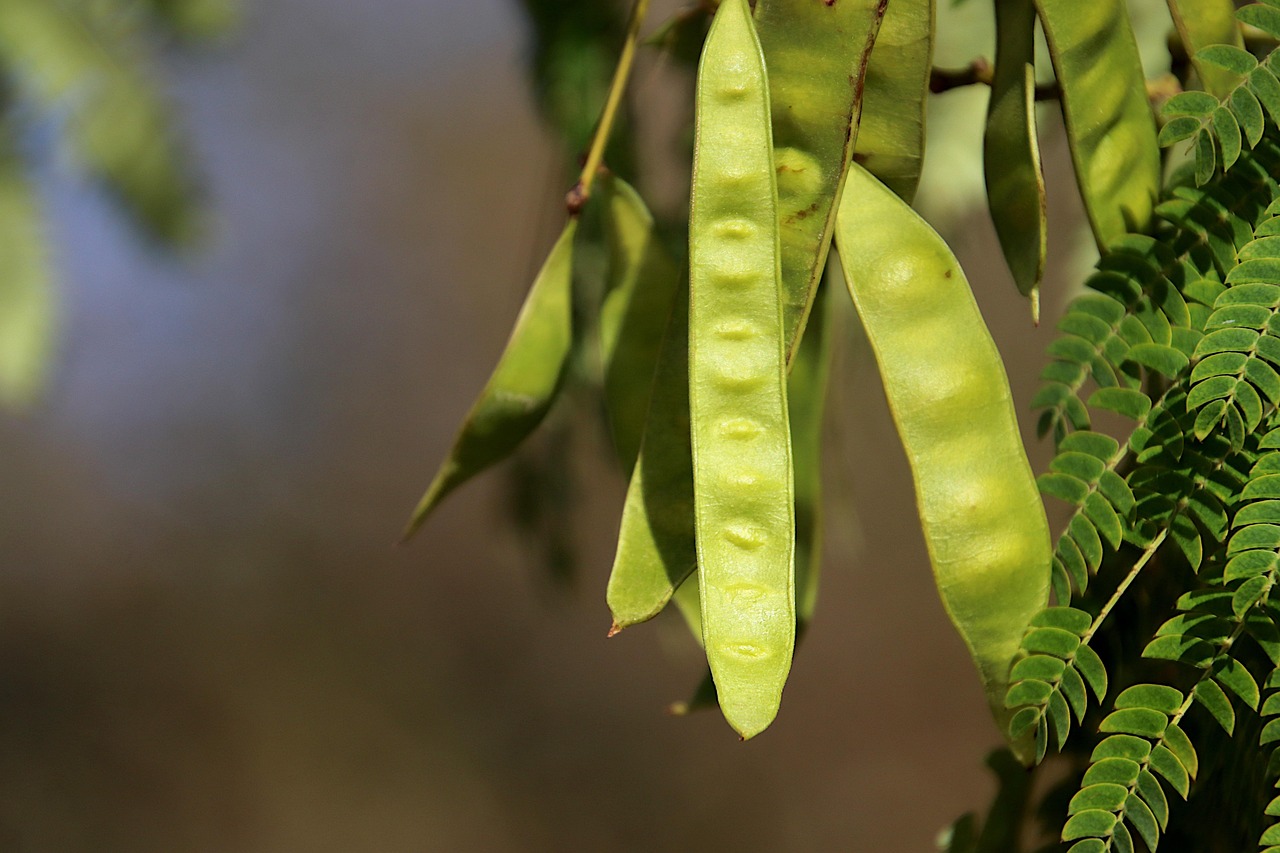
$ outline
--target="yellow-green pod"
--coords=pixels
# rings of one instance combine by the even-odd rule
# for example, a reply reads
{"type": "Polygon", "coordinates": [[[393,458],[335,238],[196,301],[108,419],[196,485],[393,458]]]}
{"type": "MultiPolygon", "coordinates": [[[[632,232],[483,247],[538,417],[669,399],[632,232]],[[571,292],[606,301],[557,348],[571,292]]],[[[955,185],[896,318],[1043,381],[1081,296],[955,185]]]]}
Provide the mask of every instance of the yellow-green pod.
{"type": "Polygon", "coordinates": [[[996,0],[997,52],[984,141],[984,169],[990,213],[1008,266],[1019,292],[1030,299],[1033,321],[1039,323],[1040,283],[1043,276],[1046,248],[1046,202],[1034,111],[1034,44],[1035,10],[1031,0],[996,0]]]}
{"type": "Polygon", "coordinates": [[[559,390],[573,339],[571,314],[573,249],[578,220],[574,217],[566,225],[526,297],[506,347],[495,370],[458,433],[450,453],[414,511],[403,535],[409,538],[445,496],[472,477],[511,454],[545,417],[559,390]]]}
{"type": "Polygon", "coordinates": [[[1206,91],[1221,99],[1229,95],[1239,82],[1239,78],[1225,69],[1197,61],[1196,54],[1201,48],[1215,44],[1225,44],[1243,48],[1243,36],[1235,15],[1235,3],[1231,0],[1166,0],[1177,31],[1206,91]]]}
{"type": "Polygon", "coordinates": [[[786,361],[780,290],[777,204],[766,67],[745,0],[723,0],[713,21],[699,66],[695,104],[695,144],[690,215],[690,399],[696,540],[704,644],[725,719],[746,739],[762,731],[775,718],[794,649],[795,621],[793,564],[794,510],[786,392],[786,361]]]}
{"type": "Polygon", "coordinates": [[[789,356],[794,356],[829,250],[838,194],[858,131],[863,88],[869,56],[885,11],[886,0],[843,0],[837,4],[807,0],[758,0],[753,15],[768,70],[775,166],[779,199],[779,222],[784,302],[784,321],[789,356]]]}
{"type": "Polygon", "coordinates": [[[681,272],[655,234],[653,218],[637,191],[619,177],[605,174],[596,184],[609,254],[607,292],[600,310],[599,330],[604,372],[604,395],[614,444],[624,471],[632,471],[640,447],[656,365],[681,272]]]}
{"type": "Polygon", "coordinates": [[[1160,185],[1160,158],[1155,122],[1146,92],[1145,77],[1124,0],[1035,0],[1059,85],[1062,108],[1079,188],[1099,248],[1130,231],[1144,231],[1150,221],[1160,185]]]}
{"type": "MultiPolygon", "coordinates": [[[[837,317],[832,300],[842,298],[843,284],[831,274],[822,283],[800,346],[793,361],[788,379],[788,409],[792,439],[796,518],[795,576],[798,643],[815,613],[821,566],[822,519],[821,506],[821,433],[831,361],[833,332],[837,317]]],[[[694,637],[701,643],[701,614],[696,573],[688,577],[676,590],[673,598],[694,637]]],[[[716,690],[708,672],[689,700],[672,705],[673,712],[684,714],[716,706],[716,690]]]]}
{"type": "Polygon", "coordinates": [[[934,0],[892,0],[888,6],[868,64],[861,120],[854,159],[909,202],[914,198],[923,161],[925,138],[925,107],[933,58],[935,13],[934,0]]]}
{"type": "Polygon", "coordinates": [[[848,286],[878,362],[885,392],[912,471],[923,530],[941,600],[975,661],[1001,731],[1007,731],[1009,713],[1003,706],[1010,666],[1030,618],[1047,604],[1052,549],[1045,513],[1020,436],[1003,363],[980,314],[958,262],[938,234],[905,203],[872,176],[856,167],[851,173],[840,207],[836,240],[848,286]]]}
{"type": "MultiPolygon", "coordinates": [[[[755,21],[770,72],[771,112],[779,190],[779,223],[785,305],[784,323],[793,366],[814,287],[829,248],[837,196],[858,125],[857,111],[867,59],[884,10],[884,0],[859,0],[831,5],[800,0],[761,0],[755,7],[755,21]]],[[[671,333],[681,349],[664,350],[654,400],[644,430],[645,451],[629,485],[607,597],[616,631],[659,613],[695,565],[692,511],[692,471],[689,455],[687,383],[675,384],[676,362],[687,370],[687,326],[672,324],[671,333]],[[679,519],[677,507],[688,507],[688,518],[679,519]]],[[[611,311],[608,303],[602,318],[602,337],[608,352],[611,311]]],[[[805,524],[797,530],[797,547],[803,551],[807,534],[805,524]]],[[[618,370],[619,388],[629,382],[626,371],[618,370]]],[[[617,222],[638,217],[615,216],[617,222]]]]}

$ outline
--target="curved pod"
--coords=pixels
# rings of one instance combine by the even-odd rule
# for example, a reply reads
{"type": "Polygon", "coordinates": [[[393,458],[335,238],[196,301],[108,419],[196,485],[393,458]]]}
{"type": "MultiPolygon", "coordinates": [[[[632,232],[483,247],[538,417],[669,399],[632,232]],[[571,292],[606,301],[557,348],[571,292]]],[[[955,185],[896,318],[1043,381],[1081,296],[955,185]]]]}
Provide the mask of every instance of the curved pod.
{"type": "Polygon", "coordinates": [[[925,143],[925,113],[929,79],[932,67],[935,30],[935,0],[894,0],[888,6],[868,63],[860,124],[854,159],[908,201],[914,198],[923,162],[925,143]]]}
{"type": "Polygon", "coordinates": [[[776,182],[773,166],[768,87],[763,57],[745,0],[723,0],[716,14],[700,62],[696,95],[695,146],[690,219],[690,401],[696,538],[704,643],[725,719],[746,739],[763,730],[776,715],[794,649],[794,504],[786,393],[786,364],[782,314],[776,182]]]}
{"type": "Polygon", "coordinates": [[[610,174],[601,176],[598,183],[606,242],[609,253],[606,293],[600,310],[599,331],[604,374],[604,396],[614,445],[625,473],[633,469],[640,449],[658,360],[682,272],[661,244],[655,230],[653,218],[639,194],[621,178],[610,174]]]}
{"type": "Polygon", "coordinates": [[[756,0],[754,20],[768,69],[772,129],[779,200],[780,238],[785,327],[790,361],[794,360],[825,264],[834,225],[836,202],[858,131],[867,65],[886,10],[887,0],[845,0],[839,3],[821,3],[810,0],[756,0]]]}
{"type": "Polygon", "coordinates": [[[1003,365],[957,261],[937,233],[890,190],[865,171],[854,166],[841,202],[836,237],[848,286],[876,356],[886,395],[913,473],[921,521],[940,597],[979,669],[992,710],[1006,732],[1009,712],[1003,707],[1009,668],[1030,618],[1048,603],[1051,549],[1047,518],[1021,440],[1003,365]]]}
{"type": "Polygon", "coordinates": [[[658,359],[640,450],[631,475],[621,519],[614,562],[607,585],[606,600],[613,618],[610,635],[657,615],[696,566],[688,385],[688,291],[680,282],[658,359]]]}
{"type": "Polygon", "coordinates": [[[1160,187],[1160,159],[1155,123],[1146,92],[1146,85],[1138,49],[1124,0],[1035,0],[1061,91],[1061,103],[1080,192],[1099,247],[1105,251],[1108,243],[1130,231],[1143,232],[1149,223],[1160,187]]]}
{"type": "Polygon", "coordinates": [[[1031,0],[997,0],[995,5],[997,34],[996,63],[984,137],[984,174],[990,214],[1007,263],[1019,292],[1030,299],[1033,322],[1039,324],[1040,290],[1047,245],[1045,186],[1039,151],[1034,102],[1034,46],[1035,10],[1031,0]]]}
{"type": "Polygon", "coordinates": [[[438,504],[458,486],[510,455],[540,425],[559,392],[573,340],[572,309],[573,248],[578,219],[569,220],[529,291],[498,364],[455,438],[454,446],[412,514],[402,539],[412,536],[438,504]]]}

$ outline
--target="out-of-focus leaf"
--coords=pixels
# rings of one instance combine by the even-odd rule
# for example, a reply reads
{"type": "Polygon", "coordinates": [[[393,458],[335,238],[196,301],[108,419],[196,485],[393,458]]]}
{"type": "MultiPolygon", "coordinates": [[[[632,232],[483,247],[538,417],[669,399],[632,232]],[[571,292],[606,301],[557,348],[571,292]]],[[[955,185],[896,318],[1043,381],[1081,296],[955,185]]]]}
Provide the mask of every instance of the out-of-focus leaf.
{"type": "Polygon", "coordinates": [[[0,149],[0,404],[19,405],[30,401],[40,388],[50,347],[54,308],[50,270],[38,207],[32,188],[25,178],[20,161],[6,145],[0,149]]]}
{"type": "MultiPolygon", "coordinates": [[[[210,38],[225,34],[237,24],[241,15],[240,0],[140,0],[162,24],[180,38],[196,40],[210,38]]],[[[123,0],[123,2],[139,2],[139,0],[123,0]]]]}
{"type": "Polygon", "coordinates": [[[120,199],[132,217],[151,235],[165,242],[180,243],[194,236],[196,229],[193,186],[165,99],[153,80],[146,31],[128,16],[113,15],[91,4],[70,4],[48,0],[8,0],[0,5],[0,60],[12,70],[17,94],[60,118],[78,159],[120,199]]]}

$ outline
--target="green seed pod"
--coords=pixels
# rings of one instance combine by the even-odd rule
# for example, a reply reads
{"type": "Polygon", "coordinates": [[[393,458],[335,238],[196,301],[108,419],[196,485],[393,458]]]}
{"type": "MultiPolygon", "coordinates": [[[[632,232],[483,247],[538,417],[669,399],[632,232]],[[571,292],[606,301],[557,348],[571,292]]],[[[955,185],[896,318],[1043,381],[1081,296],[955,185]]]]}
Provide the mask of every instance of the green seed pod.
{"type": "Polygon", "coordinates": [[[886,0],[842,0],[838,3],[821,3],[810,0],[757,0],[753,16],[767,64],[778,197],[785,328],[789,360],[794,358],[829,251],[838,195],[858,133],[863,89],[870,53],[885,12],[886,0]]]}
{"type": "Polygon", "coordinates": [[[402,538],[411,537],[443,498],[467,480],[510,455],[541,422],[557,396],[572,343],[572,258],[577,219],[569,220],[527,295],[501,359],[456,437],[453,448],[411,516],[402,538]]]}
{"type": "Polygon", "coordinates": [[[1150,220],[1160,185],[1160,159],[1155,123],[1146,93],[1145,77],[1124,0],[1035,0],[1060,88],[1062,107],[1080,193],[1100,249],[1127,232],[1144,230],[1150,220]]]}
{"type": "Polygon", "coordinates": [[[853,168],[841,203],[836,238],[850,291],[878,361],[885,391],[914,477],[921,520],[940,598],[976,663],[1002,732],[1007,731],[1009,712],[1004,706],[1009,669],[1027,624],[1048,600],[1051,548],[1047,520],[1021,439],[1002,361],[977,308],[959,264],[940,237],[911,208],[865,170],[853,168]]]}
{"type": "Polygon", "coordinates": [[[597,183],[609,253],[607,292],[600,310],[600,341],[604,371],[605,400],[615,447],[625,472],[633,469],[641,442],[655,369],[681,272],[655,234],[653,218],[638,193],[622,179],[606,174],[597,183]]]}
{"type": "Polygon", "coordinates": [[[996,0],[997,54],[984,142],[984,168],[989,210],[1007,263],[1020,293],[1030,298],[1033,321],[1039,322],[1040,294],[1047,245],[1045,188],[1039,153],[1034,106],[1034,37],[1035,11],[1031,0],[996,0]]]}
{"type": "Polygon", "coordinates": [[[867,67],[862,117],[856,148],[855,161],[866,168],[907,201],[914,198],[923,162],[925,139],[925,107],[933,58],[935,13],[933,0],[893,0],[888,7],[867,67]]]}
{"type": "Polygon", "coordinates": [[[762,731],[775,718],[794,649],[795,621],[793,562],[795,519],[786,393],[786,349],[783,328],[776,185],[772,157],[768,87],[763,56],[745,0],[724,0],[713,21],[698,72],[690,227],[690,400],[695,516],[703,638],[725,719],[746,739],[762,731]]]}

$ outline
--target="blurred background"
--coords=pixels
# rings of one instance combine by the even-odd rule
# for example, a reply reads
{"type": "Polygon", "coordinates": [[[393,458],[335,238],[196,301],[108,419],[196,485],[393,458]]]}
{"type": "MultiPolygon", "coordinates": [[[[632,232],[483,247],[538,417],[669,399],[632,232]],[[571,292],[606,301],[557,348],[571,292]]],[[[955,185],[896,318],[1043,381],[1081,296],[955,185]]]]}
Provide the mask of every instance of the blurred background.
{"type": "MultiPolygon", "coordinates": [[[[590,399],[561,406],[532,457],[490,473],[450,498],[408,548],[391,545],[497,358],[526,287],[562,222],[565,152],[538,112],[528,80],[530,29],[524,6],[508,0],[260,0],[211,39],[162,43],[156,65],[204,192],[202,237],[181,251],[164,250],[137,230],[57,142],[56,121],[34,121],[22,135],[45,224],[56,311],[43,386],[28,405],[0,409],[0,851],[72,851],[655,851],[929,851],[938,832],[967,809],[984,808],[994,787],[982,759],[999,741],[965,650],[947,625],[931,582],[907,471],[869,355],[850,314],[840,346],[828,422],[826,567],[817,618],[798,655],[778,722],[744,745],[714,712],[675,719],[664,708],[693,690],[703,667],[678,618],[664,617],[607,641],[604,590],[625,484],[607,463],[605,439],[590,399]],[[550,463],[573,473],[538,532],[512,525],[513,472],[550,463]],[[574,558],[572,574],[547,572],[547,524],[574,558]]],[[[1087,257],[1054,119],[1044,114],[1053,234],[1043,327],[1035,330],[1005,271],[982,206],[977,130],[954,116],[983,110],[983,90],[938,97],[923,207],[955,245],[1007,361],[1020,412],[1027,412],[1052,322],[1087,257]]],[[[637,68],[635,109],[661,118],[652,163],[674,154],[688,79],[651,51],[637,68]]],[[[939,24],[981,30],[988,10],[973,4],[939,24]]],[[[679,182],[651,182],[654,205],[679,209],[679,182]]],[[[974,42],[961,41],[939,64],[967,64],[974,42]]],[[[654,23],[676,8],[655,0],[654,23]]]]}

